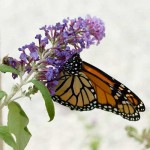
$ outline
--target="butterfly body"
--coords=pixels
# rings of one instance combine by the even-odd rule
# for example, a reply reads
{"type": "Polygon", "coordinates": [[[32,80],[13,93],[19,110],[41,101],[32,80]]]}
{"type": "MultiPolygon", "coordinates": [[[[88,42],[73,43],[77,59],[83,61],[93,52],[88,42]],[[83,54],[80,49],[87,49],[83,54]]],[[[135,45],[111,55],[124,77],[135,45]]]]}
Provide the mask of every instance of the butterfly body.
{"type": "Polygon", "coordinates": [[[143,103],[134,93],[121,83],[108,75],[99,69],[81,60],[79,54],[76,54],[66,62],[60,74],[59,79],[59,83],[56,87],[56,92],[54,96],[52,96],[52,99],[57,102],[63,105],[70,107],[71,110],[88,111],[97,108],[111,112],[112,112],[118,115],[121,115],[122,117],[131,121],[136,121],[140,119],[139,111],[145,111],[145,107],[143,103]]]}

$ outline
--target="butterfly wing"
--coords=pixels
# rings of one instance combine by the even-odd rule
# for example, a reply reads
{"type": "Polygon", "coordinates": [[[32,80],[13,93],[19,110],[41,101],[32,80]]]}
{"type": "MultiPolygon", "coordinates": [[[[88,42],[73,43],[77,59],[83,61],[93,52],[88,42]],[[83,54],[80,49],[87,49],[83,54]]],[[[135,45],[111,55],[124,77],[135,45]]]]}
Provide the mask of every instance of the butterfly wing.
{"type": "Polygon", "coordinates": [[[134,93],[121,83],[99,69],[91,65],[86,62],[83,62],[83,72],[89,79],[92,83],[96,92],[97,95],[98,107],[104,110],[109,111],[122,116],[124,118],[133,121],[139,120],[140,118],[139,112],[141,112],[145,110],[145,107],[143,103],[139,98],[139,97],[134,94],[134,93]]]}
{"type": "Polygon", "coordinates": [[[80,54],[76,54],[66,62],[59,76],[59,83],[56,87],[56,92],[54,96],[52,96],[53,100],[61,104],[70,107],[73,111],[73,109],[82,111],[86,111],[91,110],[95,108],[99,108],[108,111],[112,112],[118,115],[121,115],[122,117],[131,121],[136,121],[140,119],[140,116],[139,112],[145,111],[145,107],[142,101],[130,90],[125,86],[118,81],[108,75],[102,71],[95,67],[87,63],[82,61],[79,55],[80,54]]]}
{"type": "Polygon", "coordinates": [[[56,87],[56,92],[54,96],[52,96],[53,100],[65,106],[67,106],[71,108],[69,109],[76,110],[85,111],[95,109],[93,108],[97,107],[96,94],[94,88],[92,84],[85,74],[81,72],[80,71],[78,75],[71,75],[64,71],[60,72],[59,83],[56,87]]]}

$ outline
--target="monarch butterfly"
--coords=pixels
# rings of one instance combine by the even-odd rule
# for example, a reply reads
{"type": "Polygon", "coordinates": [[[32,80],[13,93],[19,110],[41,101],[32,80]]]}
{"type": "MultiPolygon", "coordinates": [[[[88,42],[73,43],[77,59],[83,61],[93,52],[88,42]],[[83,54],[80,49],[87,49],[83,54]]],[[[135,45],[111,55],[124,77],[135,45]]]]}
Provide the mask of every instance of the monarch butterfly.
{"type": "Polygon", "coordinates": [[[71,110],[87,111],[91,110],[95,108],[99,108],[103,110],[111,112],[122,116],[122,117],[131,121],[136,121],[140,119],[140,115],[139,112],[141,112],[145,111],[145,107],[142,101],[130,90],[124,85],[107,74],[95,67],[91,65],[86,62],[82,61],[79,54],[75,54],[66,62],[59,76],[59,82],[57,86],[56,87],[56,92],[54,96],[52,96],[52,99],[57,102],[63,105],[70,107],[71,110]]]}

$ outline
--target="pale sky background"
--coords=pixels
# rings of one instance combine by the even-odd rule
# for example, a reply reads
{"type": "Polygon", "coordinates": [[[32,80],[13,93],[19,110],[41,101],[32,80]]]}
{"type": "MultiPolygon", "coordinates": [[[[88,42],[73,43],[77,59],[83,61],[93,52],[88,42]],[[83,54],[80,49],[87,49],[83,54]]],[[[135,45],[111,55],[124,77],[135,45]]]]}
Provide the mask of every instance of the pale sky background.
{"type": "MultiPolygon", "coordinates": [[[[150,127],[150,85],[150,21],[150,0],[126,0],[122,1],[118,0],[59,0],[54,1],[50,0],[0,0],[0,41],[1,45],[0,50],[1,58],[8,54],[14,57],[18,57],[19,53],[17,49],[22,46],[33,41],[36,34],[41,33],[38,28],[46,24],[54,24],[67,17],[74,18],[79,16],[84,17],[88,14],[99,17],[105,22],[106,30],[106,37],[104,38],[99,46],[93,46],[86,50],[82,54],[82,59],[96,66],[117,79],[131,89],[142,99],[148,109],[143,113],[141,113],[141,119],[137,122],[130,122],[117,115],[100,110],[95,110],[88,112],[79,112],[71,111],[67,108],[55,103],[56,115],[53,121],[49,123],[48,118],[41,95],[37,94],[32,101],[26,99],[20,100],[20,103],[30,120],[28,127],[32,134],[30,142],[26,148],[26,150],[89,150],[88,145],[88,138],[90,135],[86,133],[83,123],[80,118],[84,118],[85,122],[89,124],[96,123],[96,132],[92,133],[101,137],[101,145],[100,150],[141,150],[143,147],[133,140],[128,138],[124,129],[128,125],[132,125],[141,130],[145,127],[150,127]]],[[[2,88],[5,90],[10,91],[12,81],[9,74],[2,77],[2,88]]],[[[6,118],[7,110],[5,107],[4,122],[6,125],[6,118]]],[[[5,150],[12,150],[9,146],[5,145],[5,150]]]]}

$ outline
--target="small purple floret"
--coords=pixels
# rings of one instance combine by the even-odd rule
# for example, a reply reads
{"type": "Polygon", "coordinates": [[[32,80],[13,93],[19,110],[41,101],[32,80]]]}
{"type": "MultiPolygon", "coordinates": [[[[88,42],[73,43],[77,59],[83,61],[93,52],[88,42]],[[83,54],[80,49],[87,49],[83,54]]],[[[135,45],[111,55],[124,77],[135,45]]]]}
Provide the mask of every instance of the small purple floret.
{"type": "Polygon", "coordinates": [[[20,58],[22,60],[25,62],[26,62],[27,57],[26,53],[22,52],[24,53],[21,53],[20,58]]]}

